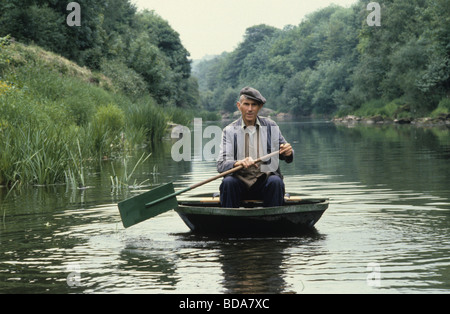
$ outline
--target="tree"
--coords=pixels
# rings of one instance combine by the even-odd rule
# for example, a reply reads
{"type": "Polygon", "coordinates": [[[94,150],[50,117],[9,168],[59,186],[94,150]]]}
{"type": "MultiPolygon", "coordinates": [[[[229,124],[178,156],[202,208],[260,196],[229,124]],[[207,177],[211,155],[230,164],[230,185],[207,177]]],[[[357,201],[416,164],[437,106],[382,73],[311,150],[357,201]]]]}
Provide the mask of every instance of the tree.
{"type": "Polygon", "coordinates": [[[158,48],[152,42],[149,35],[145,33],[141,33],[130,45],[127,60],[128,66],[141,75],[147,83],[150,94],[160,103],[166,104],[170,99],[172,95],[171,88],[171,73],[168,61],[158,48]]]}
{"type": "Polygon", "coordinates": [[[211,95],[207,91],[224,91],[228,88],[235,89],[248,85],[263,90],[268,103],[275,104],[278,109],[294,112],[299,115],[322,114],[331,114],[344,107],[348,113],[364,104],[365,108],[385,103],[407,105],[417,114],[425,114],[437,106],[440,100],[450,93],[450,2],[446,0],[388,0],[381,3],[381,27],[369,26],[367,22],[367,1],[361,0],[348,9],[333,5],[310,14],[297,26],[288,26],[280,30],[264,25],[258,25],[247,29],[243,40],[235,50],[204,63],[198,73],[203,95],[211,95]]]}
{"type": "Polygon", "coordinates": [[[169,24],[154,12],[148,11],[138,12],[130,0],[77,0],[81,8],[81,26],[70,26],[66,22],[68,2],[50,0],[0,1],[0,36],[12,35],[16,40],[26,43],[34,43],[91,69],[99,71],[103,68],[111,74],[121,73],[130,77],[139,78],[131,88],[124,88],[122,82],[115,76],[116,82],[121,84],[120,88],[134,95],[145,86],[149,88],[144,92],[150,92],[160,104],[171,104],[179,106],[196,105],[196,93],[192,92],[195,84],[190,78],[191,69],[188,51],[184,48],[178,35],[169,24]],[[118,66],[107,66],[113,62],[118,62],[118,66]]]}

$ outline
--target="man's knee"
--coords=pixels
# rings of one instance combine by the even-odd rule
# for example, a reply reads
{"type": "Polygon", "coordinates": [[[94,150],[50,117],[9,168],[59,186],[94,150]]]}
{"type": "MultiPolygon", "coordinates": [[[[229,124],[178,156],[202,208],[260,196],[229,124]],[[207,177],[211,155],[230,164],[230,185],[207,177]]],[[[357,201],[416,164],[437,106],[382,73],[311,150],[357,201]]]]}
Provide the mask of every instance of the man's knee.
{"type": "Polygon", "coordinates": [[[220,186],[220,199],[222,207],[239,207],[242,192],[240,180],[234,177],[230,176],[224,178],[220,186]]]}
{"type": "Polygon", "coordinates": [[[223,188],[228,188],[236,186],[234,185],[239,185],[238,179],[232,176],[228,176],[228,177],[223,178],[221,186],[223,188]]]}
{"type": "Polygon", "coordinates": [[[284,188],[284,183],[281,177],[275,175],[271,175],[267,180],[267,186],[269,186],[273,188],[284,188]]]}
{"type": "Polygon", "coordinates": [[[283,205],[284,195],[284,183],[281,177],[274,175],[272,175],[267,179],[264,191],[263,190],[264,198],[264,206],[269,207],[275,206],[279,206],[283,205]]]}

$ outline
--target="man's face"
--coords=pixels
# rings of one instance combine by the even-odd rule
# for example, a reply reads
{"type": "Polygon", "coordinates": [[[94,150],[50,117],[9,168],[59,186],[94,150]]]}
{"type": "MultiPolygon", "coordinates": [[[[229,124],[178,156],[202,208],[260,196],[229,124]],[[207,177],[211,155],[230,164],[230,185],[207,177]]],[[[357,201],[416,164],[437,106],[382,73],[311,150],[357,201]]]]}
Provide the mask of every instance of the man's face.
{"type": "Polygon", "coordinates": [[[237,107],[240,112],[241,112],[242,116],[244,122],[247,126],[255,124],[257,115],[262,106],[262,105],[255,101],[255,100],[243,98],[238,102],[237,103],[237,107]]]}

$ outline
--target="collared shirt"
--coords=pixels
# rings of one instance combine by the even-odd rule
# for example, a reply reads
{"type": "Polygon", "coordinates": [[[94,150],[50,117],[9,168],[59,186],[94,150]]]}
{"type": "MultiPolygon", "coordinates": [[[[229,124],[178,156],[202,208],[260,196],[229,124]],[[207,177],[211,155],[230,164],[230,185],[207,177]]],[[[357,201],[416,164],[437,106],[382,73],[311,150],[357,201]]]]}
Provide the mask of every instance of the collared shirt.
{"type": "MultiPolygon", "coordinates": [[[[250,126],[246,126],[242,120],[242,126],[245,137],[244,142],[244,151],[245,157],[250,157],[255,160],[261,156],[260,147],[260,123],[257,117],[255,125],[250,126]]],[[[253,166],[246,169],[242,169],[236,173],[236,176],[242,181],[250,188],[257,180],[260,177],[264,174],[259,167],[253,166]]]]}
{"type": "Polygon", "coordinates": [[[242,119],[242,124],[241,124],[244,131],[245,137],[245,157],[250,157],[254,159],[256,159],[263,155],[261,150],[260,135],[260,127],[261,125],[259,120],[257,117],[255,125],[251,126],[246,126],[242,119]]]}

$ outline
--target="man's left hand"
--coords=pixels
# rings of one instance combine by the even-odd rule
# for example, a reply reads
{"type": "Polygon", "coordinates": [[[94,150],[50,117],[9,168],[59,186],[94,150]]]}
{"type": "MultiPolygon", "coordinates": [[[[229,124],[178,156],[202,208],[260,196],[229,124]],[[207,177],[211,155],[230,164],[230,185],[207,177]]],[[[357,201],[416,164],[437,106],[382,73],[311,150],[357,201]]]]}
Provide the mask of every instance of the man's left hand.
{"type": "Polygon", "coordinates": [[[280,149],[281,155],[282,155],[286,157],[291,156],[293,151],[291,145],[289,143],[285,143],[280,145],[280,149]]]}

